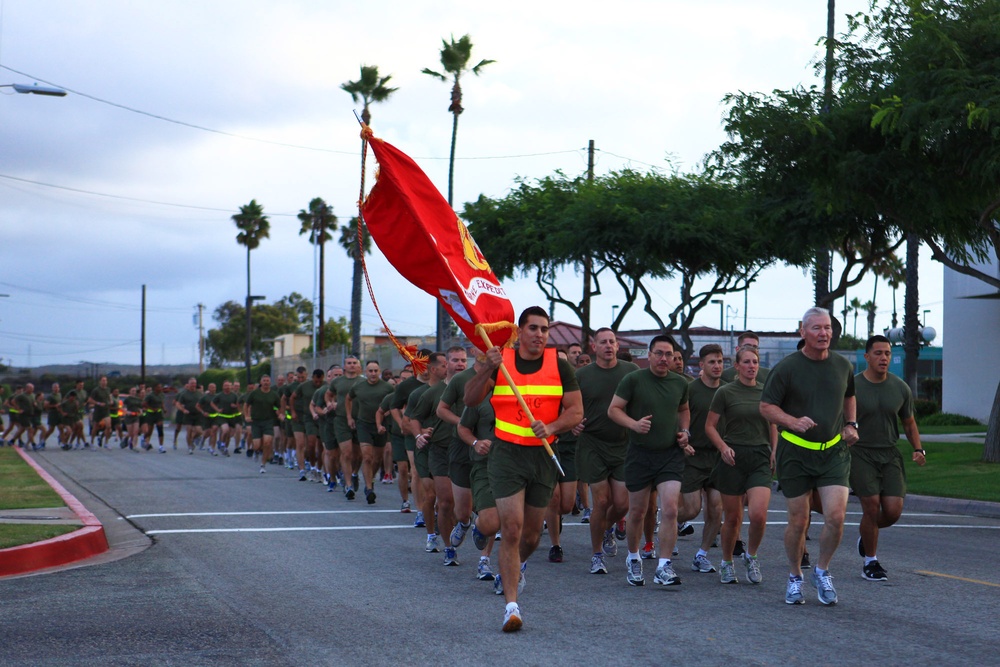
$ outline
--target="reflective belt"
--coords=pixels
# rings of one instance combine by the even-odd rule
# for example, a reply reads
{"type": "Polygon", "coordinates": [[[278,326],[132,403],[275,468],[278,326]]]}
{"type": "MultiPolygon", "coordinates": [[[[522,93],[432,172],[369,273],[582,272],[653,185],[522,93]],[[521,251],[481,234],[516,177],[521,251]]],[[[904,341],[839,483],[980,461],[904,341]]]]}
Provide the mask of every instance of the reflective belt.
{"type": "Polygon", "coordinates": [[[788,431],[783,430],[780,435],[787,441],[800,447],[817,451],[822,451],[832,447],[841,441],[841,436],[839,433],[831,440],[827,442],[815,442],[807,440],[788,431]]]}
{"type": "Polygon", "coordinates": [[[500,428],[500,430],[525,438],[533,438],[537,440],[537,438],[531,428],[523,427],[516,424],[499,419],[496,419],[496,426],[500,428]]]}

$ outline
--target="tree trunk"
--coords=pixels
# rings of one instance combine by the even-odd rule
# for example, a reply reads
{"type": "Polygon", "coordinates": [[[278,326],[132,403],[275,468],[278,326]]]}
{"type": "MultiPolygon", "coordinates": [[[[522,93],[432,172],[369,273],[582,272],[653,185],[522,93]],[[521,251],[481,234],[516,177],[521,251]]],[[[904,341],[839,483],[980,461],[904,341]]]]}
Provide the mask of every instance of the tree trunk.
{"type": "Polygon", "coordinates": [[[1000,383],[998,383],[987,429],[982,461],[993,463],[1000,463],[1000,383]]]}
{"type": "MultiPolygon", "coordinates": [[[[438,351],[443,351],[447,345],[446,337],[450,322],[450,317],[439,301],[436,299],[436,347],[438,351]]],[[[457,135],[458,118],[461,111],[460,102],[460,91],[458,111],[453,113],[453,126],[450,152],[448,186],[448,205],[453,208],[453,191],[454,169],[457,135]]],[[[453,107],[455,98],[455,89],[453,89],[453,107]]],[[[455,88],[459,86],[456,81],[455,88]]]]}
{"type": "Polygon", "coordinates": [[[920,346],[918,314],[919,306],[918,273],[918,265],[920,242],[919,236],[911,232],[906,235],[906,279],[904,303],[904,378],[916,398],[918,394],[917,379],[917,361],[919,356],[920,346]]]}
{"type": "MultiPolygon", "coordinates": [[[[319,353],[326,349],[323,338],[323,331],[326,327],[326,320],[322,318],[324,314],[323,307],[323,302],[326,300],[323,286],[326,281],[324,279],[324,263],[323,250],[326,246],[326,243],[320,242],[319,247],[319,334],[316,338],[316,352],[319,353]]],[[[320,234],[326,234],[326,228],[320,230],[320,234]]],[[[325,238],[321,235],[320,238],[325,238]]]]}
{"type": "MultiPolygon", "coordinates": [[[[351,329],[352,353],[360,358],[361,352],[361,335],[360,331],[361,323],[361,287],[363,276],[362,263],[360,257],[356,257],[354,261],[352,283],[351,312],[351,329]]],[[[360,222],[359,220],[359,235],[360,233],[360,222]]]]}
{"type": "Polygon", "coordinates": [[[245,305],[246,311],[246,345],[245,347],[246,381],[248,387],[251,383],[251,308],[252,304],[251,295],[251,249],[248,241],[247,250],[247,296],[245,305]]]}

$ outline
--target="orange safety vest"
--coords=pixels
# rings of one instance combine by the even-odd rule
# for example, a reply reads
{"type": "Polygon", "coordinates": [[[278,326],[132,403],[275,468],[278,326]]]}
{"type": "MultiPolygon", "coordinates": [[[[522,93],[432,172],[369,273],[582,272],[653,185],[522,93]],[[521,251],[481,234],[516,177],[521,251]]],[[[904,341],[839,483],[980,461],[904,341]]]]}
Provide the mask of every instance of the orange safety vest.
{"type": "MultiPolygon", "coordinates": [[[[559,373],[557,351],[553,348],[544,349],[542,368],[538,372],[528,375],[522,375],[517,371],[515,360],[516,351],[509,347],[502,350],[504,364],[508,370],[514,383],[518,387],[534,418],[548,424],[556,420],[559,416],[563,393],[563,388],[559,373]]],[[[542,446],[541,440],[533,434],[528,416],[524,414],[511,387],[502,372],[498,375],[491,400],[496,416],[495,432],[498,438],[523,446],[542,446]]],[[[555,440],[554,434],[548,440],[549,444],[555,440]]]]}

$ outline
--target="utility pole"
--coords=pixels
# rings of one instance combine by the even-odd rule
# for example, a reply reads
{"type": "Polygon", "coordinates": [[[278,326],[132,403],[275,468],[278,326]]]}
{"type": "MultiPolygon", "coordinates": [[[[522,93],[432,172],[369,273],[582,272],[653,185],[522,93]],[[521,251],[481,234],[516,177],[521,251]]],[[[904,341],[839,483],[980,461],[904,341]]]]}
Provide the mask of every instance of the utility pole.
{"type": "MultiPolygon", "coordinates": [[[[827,115],[831,111],[833,99],[833,90],[835,19],[835,10],[836,0],[828,0],[825,69],[824,102],[823,113],[827,115]]],[[[819,305],[828,300],[830,292],[830,280],[832,259],[829,249],[822,249],[817,255],[815,262],[814,275],[815,304],[819,305]]],[[[833,319],[834,316],[834,307],[832,303],[827,303],[826,307],[833,319]]]]}
{"type": "Polygon", "coordinates": [[[142,286],[141,313],[141,369],[140,374],[142,383],[145,384],[146,378],[146,286],[144,283],[142,286]]]}
{"type": "MultiPolygon", "coordinates": [[[[589,254],[584,258],[583,297],[581,311],[582,315],[581,340],[580,342],[583,349],[587,351],[591,332],[590,322],[591,306],[592,259],[589,254]]],[[[588,159],[587,178],[588,182],[592,182],[594,178],[594,167],[595,149],[594,140],[589,140],[588,145],[588,159]]]]}
{"type": "Polygon", "coordinates": [[[205,346],[203,320],[203,311],[205,307],[203,303],[198,303],[197,306],[198,312],[197,319],[197,323],[199,334],[199,374],[204,373],[204,360],[205,346]]]}

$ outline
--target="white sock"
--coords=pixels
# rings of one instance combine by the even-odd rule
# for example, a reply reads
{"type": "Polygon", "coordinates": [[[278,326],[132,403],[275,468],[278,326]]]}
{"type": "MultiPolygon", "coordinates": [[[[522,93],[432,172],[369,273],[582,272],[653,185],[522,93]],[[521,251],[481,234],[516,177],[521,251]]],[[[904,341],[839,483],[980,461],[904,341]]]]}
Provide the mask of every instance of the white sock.
{"type": "Polygon", "coordinates": [[[865,556],[864,561],[864,565],[867,565],[866,566],[873,561],[877,561],[877,557],[874,556],[870,557],[865,556]]]}
{"type": "Polygon", "coordinates": [[[631,561],[632,560],[638,560],[639,556],[638,552],[629,552],[627,558],[627,560],[631,561]]]}
{"type": "Polygon", "coordinates": [[[707,556],[707,552],[703,549],[699,549],[696,555],[696,557],[701,556],[707,556]]]}

